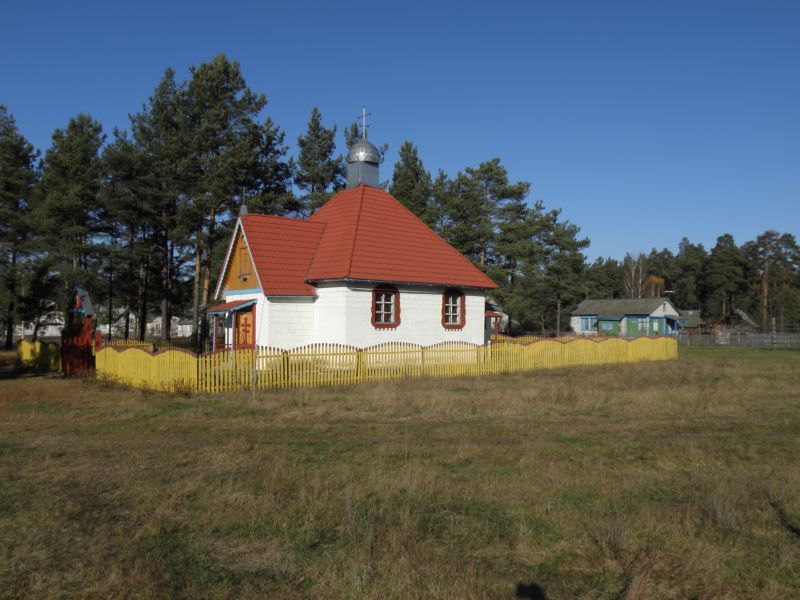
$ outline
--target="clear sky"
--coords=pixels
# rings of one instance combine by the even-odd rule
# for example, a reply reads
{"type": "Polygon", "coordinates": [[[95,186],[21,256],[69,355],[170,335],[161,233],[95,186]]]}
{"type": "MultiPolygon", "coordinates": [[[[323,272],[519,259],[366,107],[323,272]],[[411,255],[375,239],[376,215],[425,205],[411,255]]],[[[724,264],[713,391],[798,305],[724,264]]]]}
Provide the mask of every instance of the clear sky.
{"type": "Polygon", "coordinates": [[[591,239],[590,258],[666,247],[675,250],[682,236],[712,247],[717,236],[729,231],[740,244],[769,228],[800,234],[800,2],[598,1],[574,2],[289,2],[29,2],[0,0],[0,102],[8,106],[24,136],[44,151],[53,132],[79,112],[90,113],[107,131],[128,126],[127,114],[137,111],[170,65],[185,79],[190,65],[204,62],[221,52],[240,62],[249,87],[268,96],[266,112],[285,130],[293,154],[313,106],[318,104],[327,125],[351,123],[364,104],[372,114],[370,140],[390,146],[381,175],[388,179],[403,140],[415,143],[428,170],[451,173],[498,156],[514,179],[533,182],[532,199],[542,199],[549,208],[557,207],[591,239]]]}

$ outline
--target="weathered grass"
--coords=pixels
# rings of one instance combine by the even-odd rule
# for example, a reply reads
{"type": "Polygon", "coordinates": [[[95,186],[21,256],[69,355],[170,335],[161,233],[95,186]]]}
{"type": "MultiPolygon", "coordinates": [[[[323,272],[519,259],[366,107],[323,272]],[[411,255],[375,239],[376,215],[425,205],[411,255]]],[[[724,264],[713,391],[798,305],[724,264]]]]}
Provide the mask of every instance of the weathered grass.
{"type": "Polygon", "coordinates": [[[792,527],[800,523],[800,352],[698,350],[683,354],[678,361],[472,379],[389,382],[343,388],[189,397],[128,390],[107,382],[24,379],[0,382],[0,597],[97,597],[462,598],[533,597],[538,586],[550,598],[787,598],[800,590],[800,540],[792,527]]]}

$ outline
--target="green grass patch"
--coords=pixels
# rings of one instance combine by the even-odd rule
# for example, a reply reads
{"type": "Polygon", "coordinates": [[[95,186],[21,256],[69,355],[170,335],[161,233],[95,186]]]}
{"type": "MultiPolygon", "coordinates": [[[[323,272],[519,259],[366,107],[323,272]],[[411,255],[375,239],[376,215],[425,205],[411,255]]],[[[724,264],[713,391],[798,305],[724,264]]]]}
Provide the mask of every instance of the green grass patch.
{"type": "Polygon", "coordinates": [[[482,378],[388,382],[321,390],[293,390],[190,397],[139,391],[88,381],[36,378],[0,380],[0,597],[45,597],[328,598],[445,598],[528,597],[537,589],[548,598],[788,598],[800,588],[797,538],[773,509],[779,505],[787,519],[800,519],[800,474],[796,466],[800,443],[800,352],[682,347],[679,360],[482,378]]]}

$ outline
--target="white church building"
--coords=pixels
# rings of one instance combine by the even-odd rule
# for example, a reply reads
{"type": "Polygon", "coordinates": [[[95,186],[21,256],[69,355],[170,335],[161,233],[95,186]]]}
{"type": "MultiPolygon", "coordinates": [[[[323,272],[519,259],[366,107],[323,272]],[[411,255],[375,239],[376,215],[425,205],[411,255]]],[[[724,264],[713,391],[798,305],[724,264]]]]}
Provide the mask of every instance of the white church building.
{"type": "Polygon", "coordinates": [[[214,296],[223,303],[210,310],[214,349],[261,346],[289,349],[317,343],[336,343],[363,348],[387,342],[408,342],[426,346],[443,342],[487,343],[495,313],[486,310],[485,290],[496,288],[496,284],[393,197],[378,186],[379,150],[363,136],[348,152],[348,188],[338,193],[308,220],[245,213],[238,215],[214,296]]]}

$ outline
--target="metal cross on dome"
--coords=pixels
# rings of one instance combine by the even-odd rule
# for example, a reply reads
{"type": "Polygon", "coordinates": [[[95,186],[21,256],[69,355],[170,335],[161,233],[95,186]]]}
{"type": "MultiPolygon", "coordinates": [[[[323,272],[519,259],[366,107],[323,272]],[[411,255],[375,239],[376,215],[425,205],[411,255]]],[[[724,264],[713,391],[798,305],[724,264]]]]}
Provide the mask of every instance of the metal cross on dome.
{"type": "Polygon", "coordinates": [[[367,140],[367,127],[366,120],[367,116],[372,116],[372,114],[367,112],[365,105],[362,108],[362,116],[361,114],[362,122],[362,140],[367,140]]]}

